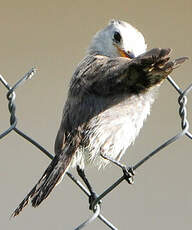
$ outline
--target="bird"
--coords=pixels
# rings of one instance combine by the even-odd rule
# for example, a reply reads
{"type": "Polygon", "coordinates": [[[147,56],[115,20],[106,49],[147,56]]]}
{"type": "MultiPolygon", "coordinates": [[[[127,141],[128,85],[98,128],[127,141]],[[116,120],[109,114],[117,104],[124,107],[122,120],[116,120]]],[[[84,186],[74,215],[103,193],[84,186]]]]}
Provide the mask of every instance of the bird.
{"type": "MultiPolygon", "coordinates": [[[[39,206],[43,200],[47,198],[52,190],[61,180],[70,167],[77,169],[78,173],[82,178],[90,191],[90,204],[97,197],[85,175],[85,169],[87,165],[92,164],[99,168],[103,168],[110,162],[114,163],[118,165],[121,158],[138,135],[147,117],[150,113],[151,107],[156,98],[157,93],[161,84],[173,70],[181,65],[188,57],[183,57],[170,61],[171,48],[154,48],[148,51],[146,42],[141,32],[125,21],[112,19],[105,28],[96,33],[91,41],[84,58],[78,65],[72,76],[69,86],[68,94],[63,111],[61,122],[55,141],[55,156],[37,183],[15,210],[11,216],[17,216],[28,203],[30,200],[33,207],[39,206]]],[[[127,171],[124,167],[124,173],[126,174],[128,183],[132,183],[131,179],[134,174],[130,167],[127,171]]]]}

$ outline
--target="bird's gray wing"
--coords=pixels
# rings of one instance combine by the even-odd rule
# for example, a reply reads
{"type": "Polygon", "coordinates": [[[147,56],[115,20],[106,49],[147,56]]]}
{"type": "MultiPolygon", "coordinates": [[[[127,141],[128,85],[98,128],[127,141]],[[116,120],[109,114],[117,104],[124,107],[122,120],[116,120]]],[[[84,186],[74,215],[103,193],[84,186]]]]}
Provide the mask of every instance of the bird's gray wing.
{"type": "Polygon", "coordinates": [[[169,61],[169,56],[171,49],[165,49],[155,48],[133,59],[123,58],[111,58],[104,56],[97,55],[93,56],[88,56],[82,61],[74,74],[71,84],[70,90],[72,95],[81,95],[83,92],[91,94],[95,93],[95,94],[104,96],[117,94],[126,92],[131,93],[139,93],[154,85],[159,83],[167,77],[172,71],[175,68],[185,61],[187,59],[186,57],[177,59],[173,61],[169,61]]]}

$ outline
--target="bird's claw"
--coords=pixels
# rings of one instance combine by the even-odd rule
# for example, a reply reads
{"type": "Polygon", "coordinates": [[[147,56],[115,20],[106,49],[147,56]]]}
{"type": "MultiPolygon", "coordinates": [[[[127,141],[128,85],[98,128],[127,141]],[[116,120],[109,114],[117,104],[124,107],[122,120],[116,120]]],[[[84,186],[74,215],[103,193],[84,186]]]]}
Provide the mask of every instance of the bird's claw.
{"type": "MultiPolygon", "coordinates": [[[[92,210],[93,210],[94,206],[93,208],[93,202],[97,199],[98,195],[94,192],[89,196],[89,209],[92,210]]],[[[100,199],[98,203],[100,205],[102,202],[100,199]]]]}
{"type": "Polygon", "coordinates": [[[124,166],[123,169],[124,177],[126,181],[130,184],[134,184],[134,180],[133,177],[135,174],[134,169],[133,171],[133,167],[128,167],[128,168],[124,166]]]}

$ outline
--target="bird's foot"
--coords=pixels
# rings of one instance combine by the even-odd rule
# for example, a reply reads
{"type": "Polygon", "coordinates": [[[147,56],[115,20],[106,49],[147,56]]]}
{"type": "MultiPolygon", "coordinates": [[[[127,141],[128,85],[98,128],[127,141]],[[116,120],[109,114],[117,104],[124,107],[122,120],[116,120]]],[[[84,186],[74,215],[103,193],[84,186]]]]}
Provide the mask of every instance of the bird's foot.
{"type": "Polygon", "coordinates": [[[133,167],[130,167],[122,166],[122,168],[124,175],[125,180],[130,184],[134,184],[134,180],[133,177],[135,174],[135,173],[133,169],[133,167]]]}
{"type": "Polygon", "coordinates": [[[123,164],[115,160],[108,156],[101,154],[101,155],[104,159],[108,160],[119,167],[123,170],[125,180],[130,184],[134,184],[133,176],[135,175],[133,168],[134,167],[127,167],[123,164]]]}
{"type": "MultiPolygon", "coordinates": [[[[92,210],[93,210],[94,207],[93,206],[94,201],[98,198],[98,195],[94,192],[93,191],[89,197],[89,209],[92,210]]],[[[102,202],[100,199],[98,203],[100,205],[102,202]]]]}

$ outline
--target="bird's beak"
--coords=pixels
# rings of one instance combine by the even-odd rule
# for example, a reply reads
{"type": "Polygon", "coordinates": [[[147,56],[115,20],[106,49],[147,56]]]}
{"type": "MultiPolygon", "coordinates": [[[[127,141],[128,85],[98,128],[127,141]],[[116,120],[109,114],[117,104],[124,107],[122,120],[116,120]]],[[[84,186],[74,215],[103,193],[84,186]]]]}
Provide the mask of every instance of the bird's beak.
{"type": "Polygon", "coordinates": [[[126,52],[126,51],[117,46],[116,45],[118,52],[119,52],[121,57],[123,57],[131,59],[135,58],[135,55],[131,52],[130,51],[126,52]]]}

